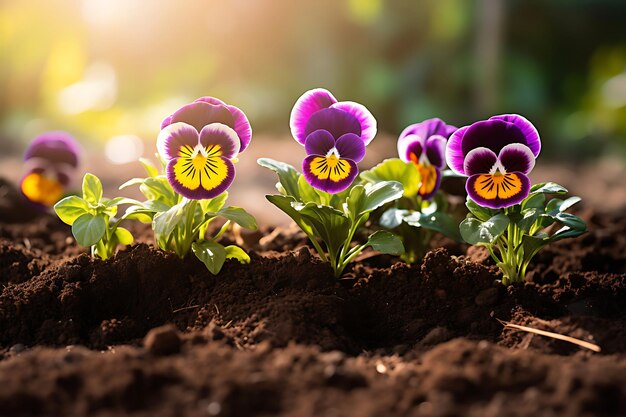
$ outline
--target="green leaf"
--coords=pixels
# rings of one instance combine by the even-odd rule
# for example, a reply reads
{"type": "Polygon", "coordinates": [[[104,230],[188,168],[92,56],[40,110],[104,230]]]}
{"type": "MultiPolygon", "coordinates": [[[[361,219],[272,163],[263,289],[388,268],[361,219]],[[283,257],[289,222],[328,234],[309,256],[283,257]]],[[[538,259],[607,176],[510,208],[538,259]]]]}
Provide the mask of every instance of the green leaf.
{"type": "MultiPolygon", "coordinates": [[[[530,230],[534,223],[538,220],[540,216],[544,214],[543,208],[530,208],[522,211],[522,217],[517,223],[518,227],[527,232],[530,230]]],[[[543,195],[542,193],[538,195],[543,195]]]]}
{"type": "Polygon", "coordinates": [[[365,184],[365,197],[362,202],[362,203],[357,212],[359,216],[371,212],[389,202],[394,201],[402,197],[404,190],[401,183],[394,181],[385,181],[372,184],[365,184]]]}
{"type": "Polygon", "coordinates": [[[549,201],[546,207],[546,211],[550,214],[556,216],[560,212],[564,212],[571,207],[581,201],[581,197],[574,196],[563,200],[555,198],[549,201]]]}
{"type": "Polygon", "coordinates": [[[446,213],[438,212],[428,213],[412,212],[404,218],[404,222],[413,227],[421,227],[425,229],[432,230],[440,233],[457,241],[461,241],[462,239],[459,230],[459,224],[454,218],[446,213]]]}
{"type": "Polygon", "coordinates": [[[301,174],[292,166],[288,164],[267,158],[261,158],[256,161],[261,166],[267,168],[273,171],[278,175],[280,183],[286,195],[291,196],[298,200],[300,199],[298,184],[298,180],[301,174]]]}
{"type": "Polygon", "coordinates": [[[69,196],[64,198],[58,202],[54,205],[54,209],[59,218],[65,223],[71,226],[77,218],[84,214],[88,213],[90,209],[88,205],[84,200],[77,196],[69,196]]]}
{"type": "Polygon", "coordinates": [[[365,187],[361,185],[357,185],[352,188],[349,195],[346,200],[346,203],[344,207],[344,211],[347,216],[354,220],[358,219],[361,209],[365,205],[366,193],[365,187]]]}
{"type": "Polygon", "coordinates": [[[581,235],[587,231],[585,230],[579,230],[573,229],[568,226],[564,226],[558,230],[549,238],[551,242],[555,242],[562,239],[569,238],[573,238],[581,235]]]}
{"type": "Polygon", "coordinates": [[[144,183],[145,182],[145,178],[133,178],[129,180],[128,180],[118,187],[119,190],[121,190],[130,186],[135,185],[139,185],[144,183]]]}
{"type": "Polygon", "coordinates": [[[169,236],[184,217],[184,203],[180,203],[172,207],[166,212],[160,212],[154,215],[153,220],[153,229],[156,235],[169,236]]]}
{"type": "Polygon", "coordinates": [[[492,217],[486,221],[481,221],[475,218],[466,218],[460,225],[460,233],[462,237],[467,243],[472,244],[484,243],[491,244],[506,230],[510,222],[509,218],[501,213],[492,217]]]}
{"type": "Polygon", "coordinates": [[[388,229],[392,229],[399,226],[404,221],[405,217],[409,215],[410,211],[405,209],[391,208],[383,213],[378,221],[381,226],[388,229]]]}
{"type": "Polygon", "coordinates": [[[550,243],[550,238],[544,233],[539,233],[534,236],[527,235],[523,235],[522,239],[522,243],[524,258],[530,260],[537,252],[550,243]]]}
{"type": "Polygon", "coordinates": [[[300,175],[297,181],[299,197],[300,202],[313,202],[317,204],[321,204],[322,202],[319,192],[308,183],[303,175],[300,175]]]}
{"type": "Polygon", "coordinates": [[[197,258],[204,263],[207,268],[213,275],[217,275],[220,271],[226,259],[226,251],[224,247],[215,241],[209,240],[204,240],[192,243],[192,251],[197,258]]]}
{"type": "Polygon", "coordinates": [[[385,231],[377,231],[371,235],[370,235],[365,245],[369,245],[375,250],[383,253],[395,255],[401,255],[404,251],[404,247],[400,238],[392,233],[385,231]]]}
{"type": "Polygon", "coordinates": [[[530,190],[531,194],[537,193],[550,194],[565,194],[569,191],[561,185],[551,182],[541,183],[533,185],[530,190]]]}
{"type": "Polygon", "coordinates": [[[217,214],[225,218],[234,222],[247,229],[256,230],[257,226],[256,219],[242,208],[238,207],[227,207],[227,208],[220,210],[217,214]]]}
{"type": "Polygon", "coordinates": [[[405,162],[396,158],[385,160],[371,169],[363,172],[360,175],[362,179],[370,183],[377,183],[383,181],[397,181],[401,183],[403,187],[403,195],[408,198],[412,198],[417,195],[421,180],[419,172],[414,164],[405,162]]]}
{"type": "Polygon", "coordinates": [[[88,213],[86,213],[77,218],[73,223],[72,228],[72,233],[76,240],[80,245],[88,247],[93,245],[100,241],[104,235],[106,230],[106,223],[104,217],[100,215],[95,215],[88,213]]]}
{"type": "Polygon", "coordinates": [[[112,199],[104,201],[103,200],[103,204],[107,207],[111,207],[121,205],[129,204],[133,205],[137,204],[141,204],[139,201],[132,199],[124,197],[117,197],[112,199]]]}
{"type": "Polygon", "coordinates": [[[98,177],[90,173],[86,173],[83,179],[82,186],[83,200],[96,206],[99,203],[103,196],[102,184],[98,177]]]}
{"type": "Polygon", "coordinates": [[[349,230],[350,223],[349,219],[345,217],[343,213],[329,206],[319,205],[312,203],[302,203],[296,202],[291,204],[309,224],[313,227],[315,231],[314,235],[322,239],[326,244],[331,252],[339,249],[347,237],[349,230]]]}
{"type": "Polygon", "coordinates": [[[241,264],[249,264],[251,260],[248,254],[244,250],[237,246],[233,245],[229,245],[224,248],[226,253],[226,259],[234,259],[238,260],[241,264]]]}
{"type": "Polygon", "coordinates": [[[140,186],[140,190],[148,200],[157,200],[163,202],[171,207],[178,203],[178,194],[175,193],[165,176],[160,175],[156,177],[146,178],[140,186]]]}
{"type": "Polygon", "coordinates": [[[204,200],[200,200],[200,205],[203,213],[216,212],[220,211],[224,206],[227,200],[228,196],[228,192],[223,192],[223,193],[211,199],[204,200]]]}
{"type": "Polygon", "coordinates": [[[526,209],[533,208],[543,209],[545,204],[546,199],[545,194],[541,193],[535,194],[529,194],[529,196],[521,202],[522,211],[526,209]]]}
{"type": "Polygon", "coordinates": [[[585,222],[579,217],[569,213],[559,212],[555,217],[555,219],[574,230],[581,231],[586,231],[587,227],[585,222]]]}
{"type": "Polygon", "coordinates": [[[133,234],[132,236],[131,232],[126,229],[121,227],[117,227],[114,234],[115,237],[119,243],[125,245],[129,245],[133,243],[134,239],[133,234]]]}
{"type": "Polygon", "coordinates": [[[468,195],[466,202],[466,206],[473,215],[480,220],[485,221],[489,220],[492,217],[496,215],[500,211],[481,206],[474,202],[468,195]]]}
{"type": "Polygon", "coordinates": [[[142,165],[149,177],[155,177],[159,175],[159,172],[158,168],[153,165],[151,161],[145,158],[139,158],[139,161],[142,165]]]}

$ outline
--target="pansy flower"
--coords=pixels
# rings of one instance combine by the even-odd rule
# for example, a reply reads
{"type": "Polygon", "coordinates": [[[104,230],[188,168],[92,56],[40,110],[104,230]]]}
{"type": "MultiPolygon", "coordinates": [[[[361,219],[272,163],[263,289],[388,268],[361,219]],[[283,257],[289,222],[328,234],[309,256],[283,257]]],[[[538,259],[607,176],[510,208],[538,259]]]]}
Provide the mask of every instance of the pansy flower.
{"type": "Polygon", "coordinates": [[[24,158],[25,173],[20,182],[20,189],[23,195],[31,202],[38,206],[44,208],[53,206],[65,193],[79,164],[80,148],[75,139],[66,132],[47,132],[34,139],[25,151],[24,158]]]}
{"type": "Polygon", "coordinates": [[[470,198],[480,205],[495,209],[508,207],[519,203],[529,195],[530,181],[527,175],[533,168],[541,147],[539,135],[535,127],[526,119],[519,115],[511,114],[497,116],[461,128],[452,134],[446,149],[446,160],[451,169],[458,174],[468,177],[466,189],[470,198]]]}
{"type": "Polygon", "coordinates": [[[233,182],[235,175],[235,170],[233,162],[240,150],[241,142],[236,132],[230,127],[221,123],[211,123],[205,126],[198,132],[194,126],[183,122],[175,122],[162,129],[157,139],[157,148],[160,155],[167,162],[166,173],[169,183],[176,192],[187,198],[197,200],[214,198],[226,190],[233,182]]]}
{"type": "Polygon", "coordinates": [[[329,91],[317,88],[304,93],[297,101],[291,113],[290,126],[294,139],[304,146],[307,154],[302,166],[304,178],[314,187],[329,193],[338,193],[349,187],[358,174],[357,163],[361,161],[365,154],[365,147],[375,137],[377,130],[376,121],[370,112],[362,104],[346,101],[339,103],[329,91]]]}
{"type": "Polygon", "coordinates": [[[445,166],[445,152],[446,142],[449,137],[457,128],[447,124],[438,118],[434,118],[409,126],[400,134],[397,146],[400,159],[407,163],[410,162],[414,164],[420,174],[421,182],[418,191],[419,196],[423,199],[427,200],[433,197],[439,188],[441,181],[441,175],[442,171],[445,166]]]}

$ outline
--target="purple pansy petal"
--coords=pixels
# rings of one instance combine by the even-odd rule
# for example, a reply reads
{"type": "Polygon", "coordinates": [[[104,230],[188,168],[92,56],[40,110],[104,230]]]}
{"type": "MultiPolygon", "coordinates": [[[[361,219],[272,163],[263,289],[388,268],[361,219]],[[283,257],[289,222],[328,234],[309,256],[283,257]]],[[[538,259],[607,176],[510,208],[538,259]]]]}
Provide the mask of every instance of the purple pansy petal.
{"type": "Polygon", "coordinates": [[[234,128],[234,119],[230,111],[226,106],[219,104],[212,104],[202,101],[198,101],[182,107],[178,110],[169,118],[165,120],[162,125],[169,120],[169,123],[183,122],[195,127],[199,133],[205,125],[212,123],[221,123],[234,128]]]}
{"type": "Polygon", "coordinates": [[[181,156],[181,150],[186,154],[191,153],[188,151],[193,149],[198,145],[199,135],[197,130],[192,126],[186,123],[181,122],[177,122],[169,125],[162,129],[157,138],[157,149],[159,154],[164,160],[168,161],[174,158],[181,156]]]}
{"type": "Polygon", "coordinates": [[[431,118],[433,119],[428,119],[422,122],[410,125],[402,131],[399,137],[401,139],[409,135],[416,135],[426,139],[433,135],[440,135],[447,139],[457,128],[447,124],[439,118],[431,118]]]}
{"type": "Polygon", "coordinates": [[[247,148],[251,141],[252,135],[252,129],[249,121],[247,117],[244,112],[235,106],[231,105],[227,105],[227,108],[230,112],[234,120],[234,124],[233,127],[239,138],[241,142],[240,153],[244,151],[247,148]]]}
{"type": "Polygon", "coordinates": [[[446,140],[443,136],[437,135],[432,135],[426,140],[425,145],[425,149],[427,158],[430,163],[439,169],[443,169],[445,166],[445,154],[446,140]]]}
{"type": "Polygon", "coordinates": [[[239,152],[241,144],[237,133],[230,127],[220,123],[211,123],[203,128],[201,132],[200,131],[199,141],[205,148],[210,157],[214,153],[221,152],[221,156],[231,159],[237,156],[239,152]]]}
{"type": "Polygon", "coordinates": [[[203,170],[198,170],[196,180],[197,186],[193,187],[187,186],[177,178],[175,170],[177,164],[180,164],[183,158],[177,158],[169,161],[166,168],[166,174],[168,181],[174,190],[181,195],[189,199],[196,200],[208,199],[216,197],[226,191],[235,179],[235,168],[233,163],[229,159],[222,157],[218,157],[219,162],[223,168],[224,172],[217,180],[208,176],[203,170]]]}
{"type": "Polygon", "coordinates": [[[335,146],[341,158],[349,159],[357,163],[361,161],[364,157],[366,152],[366,143],[361,139],[363,138],[351,133],[343,135],[337,139],[335,146]]]}
{"type": "Polygon", "coordinates": [[[414,154],[418,161],[424,149],[425,143],[425,139],[417,135],[413,134],[408,134],[410,135],[401,136],[397,144],[399,158],[405,162],[411,162],[411,154],[414,154]]]}
{"type": "Polygon", "coordinates": [[[520,172],[512,172],[501,175],[476,174],[469,177],[466,183],[466,190],[470,198],[478,204],[482,206],[497,209],[508,207],[518,204],[522,201],[529,195],[530,187],[530,180],[526,175],[520,172]]]}
{"type": "Polygon", "coordinates": [[[490,117],[490,120],[501,120],[513,124],[522,132],[526,139],[526,143],[536,158],[539,154],[541,149],[541,143],[538,131],[531,122],[521,115],[513,114],[507,114],[490,117]]]}
{"type": "Polygon", "coordinates": [[[498,158],[496,154],[490,149],[483,147],[479,147],[469,152],[465,158],[463,169],[465,175],[469,176],[479,174],[486,174],[490,172],[492,168],[496,163],[498,158]]]}
{"type": "Polygon", "coordinates": [[[336,162],[340,165],[335,165],[336,169],[329,166],[327,160],[324,166],[324,162],[327,158],[321,155],[309,155],[304,160],[302,166],[302,171],[305,178],[310,185],[315,188],[333,194],[338,193],[348,188],[352,183],[358,174],[358,169],[357,165],[354,161],[347,159],[340,159],[336,162]]]}
{"type": "Polygon", "coordinates": [[[376,135],[377,131],[377,121],[369,110],[364,106],[355,102],[346,101],[333,104],[331,108],[342,110],[356,117],[361,126],[361,134],[360,136],[363,142],[367,145],[371,142],[376,135]]]}
{"type": "Polygon", "coordinates": [[[322,109],[327,108],[337,102],[334,96],[327,90],[321,88],[317,88],[305,92],[296,102],[292,110],[290,117],[290,127],[292,135],[300,144],[304,144],[308,135],[305,131],[308,121],[313,114],[322,109]]]}
{"type": "Polygon", "coordinates": [[[315,131],[308,135],[304,144],[307,155],[313,155],[311,154],[322,155],[326,155],[335,145],[335,140],[332,135],[326,130],[321,129],[316,131],[315,131]]]}
{"type": "Polygon", "coordinates": [[[464,135],[461,143],[461,147],[464,155],[473,149],[480,147],[487,147],[497,154],[505,146],[512,143],[519,143],[527,145],[526,137],[516,125],[498,119],[490,120],[480,121],[473,124],[468,128],[464,135]]]}
{"type": "Polygon", "coordinates": [[[305,129],[306,136],[315,131],[321,129],[329,131],[333,136],[336,139],[347,133],[353,133],[361,137],[361,125],[356,117],[344,111],[332,108],[328,108],[317,111],[310,117],[305,129]]]}
{"type": "Polygon", "coordinates": [[[44,159],[54,164],[68,164],[75,168],[79,165],[80,147],[75,139],[67,133],[60,131],[55,132],[49,132],[42,134],[33,140],[25,151],[24,157],[24,161],[34,158],[39,158],[44,159]]]}
{"type": "Polygon", "coordinates": [[[463,139],[470,126],[464,126],[453,133],[450,137],[447,143],[445,152],[447,165],[451,168],[452,171],[459,175],[465,175],[464,166],[464,156],[462,145],[463,139]]]}
{"type": "Polygon", "coordinates": [[[519,144],[510,144],[501,149],[497,159],[500,161],[506,172],[520,172],[527,174],[532,170],[535,164],[535,157],[530,148],[525,145],[519,144]]]}

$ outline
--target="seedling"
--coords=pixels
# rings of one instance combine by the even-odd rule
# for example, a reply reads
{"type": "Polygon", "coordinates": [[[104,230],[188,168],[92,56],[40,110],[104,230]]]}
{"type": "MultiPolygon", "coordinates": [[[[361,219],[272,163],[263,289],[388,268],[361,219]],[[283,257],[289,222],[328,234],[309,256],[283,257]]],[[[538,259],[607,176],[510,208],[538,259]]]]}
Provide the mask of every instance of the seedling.
{"type": "Polygon", "coordinates": [[[371,169],[360,174],[364,181],[374,184],[383,181],[395,180],[401,183],[404,189],[403,197],[388,205],[378,220],[380,225],[391,230],[402,238],[405,251],[400,257],[407,262],[412,263],[422,258],[434,233],[439,232],[456,240],[460,240],[457,221],[447,213],[449,205],[446,196],[440,189],[441,179],[452,174],[445,170],[445,160],[444,156],[446,140],[456,128],[446,124],[439,119],[431,119],[407,127],[400,136],[398,142],[398,151],[400,158],[388,159],[371,169]]]}
{"type": "Polygon", "coordinates": [[[338,102],[328,90],[316,89],[307,92],[298,100],[292,111],[290,123],[293,138],[304,146],[307,155],[302,164],[303,175],[288,164],[264,158],[257,160],[260,165],[276,172],[279,179],[277,186],[280,195],[266,195],[267,199],[293,219],[296,224],[306,233],[322,260],[330,263],[336,277],[340,277],[347,265],[352,261],[368,246],[384,253],[399,254],[404,250],[399,238],[388,231],[378,231],[370,235],[365,243],[352,245],[352,241],[360,227],[365,225],[372,211],[403,196],[402,184],[396,181],[382,181],[375,184],[353,185],[358,173],[357,163],[363,159],[366,146],[376,135],[376,121],[368,110],[360,104],[351,102],[338,102]]]}
{"type": "Polygon", "coordinates": [[[54,209],[61,220],[72,227],[72,234],[79,244],[86,247],[91,247],[91,255],[106,259],[110,258],[119,244],[128,245],[134,241],[131,232],[119,225],[126,217],[115,218],[120,205],[137,203],[137,201],[121,197],[110,199],[104,198],[101,181],[94,175],[88,173],[83,177],[82,188],[82,198],[78,196],[68,196],[54,205],[54,209]]]}
{"type": "Polygon", "coordinates": [[[577,197],[547,199],[546,195],[565,195],[567,190],[556,183],[543,183],[532,186],[527,175],[533,168],[541,147],[538,131],[528,120],[518,115],[502,115],[460,129],[451,136],[446,149],[447,163],[457,174],[467,176],[466,188],[468,196],[466,205],[470,212],[460,226],[461,235],[467,243],[485,246],[503,273],[503,284],[509,284],[523,281],[527,267],[535,254],[548,244],[569,237],[577,237],[586,231],[586,224],[580,217],[564,212],[581,199],[577,197]]]}
{"type": "Polygon", "coordinates": [[[217,242],[233,221],[247,229],[257,229],[255,218],[239,207],[224,207],[228,196],[227,189],[233,182],[235,175],[235,164],[238,154],[249,144],[251,132],[247,119],[241,110],[213,98],[205,97],[180,109],[164,121],[157,142],[158,156],[162,163],[164,174],[146,160],[142,162],[149,176],[145,178],[135,178],[123,184],[120,188],[137,184],[147,200],[132,206],[127,211],[128,215],[152,224],[156,242],[161,249],[173,251],[182,258],[191,252],[204,263],[211,273],[218,274],[227,258],[233,258],[247,264],[251,258],[240,248],[233,245],[225,247],[217,242]],[[207,236],[209,225],[219,217],[227,220],[213,236],[207,236]]]}

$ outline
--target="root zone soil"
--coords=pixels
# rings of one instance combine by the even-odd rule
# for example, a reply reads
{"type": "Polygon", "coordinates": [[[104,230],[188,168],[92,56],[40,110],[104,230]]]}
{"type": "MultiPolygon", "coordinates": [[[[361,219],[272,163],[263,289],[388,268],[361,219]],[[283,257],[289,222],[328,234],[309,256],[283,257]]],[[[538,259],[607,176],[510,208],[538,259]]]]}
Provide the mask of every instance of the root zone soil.
{"type": "Polygon", "coordinates": [[[543,251],[530,266],[526,284],[507,288],[496,283],[499,273],[482,250],[438,240],[421,264],[409,266],[390,257],[373,255],[352,266],[342,281],[333,280],[331,269],[312,254],[301,234],[288,228],[245,236],[252,259],[250,266],[228,261],[220,275],[214,277],[194,258],[182,260],[151,245],[149,229],[137,227],[133,231],[141,242],[124,249],[108,261],[89,258],[73,241],[68,227],[49,214],[30,218],[6,189],[0,208],[0,416],[42,415],[144,416],[522,416],[626,415],[626,217],[623,213],[599,216],[590,211],[582,213],[589,223],[590,232],[577,240],[564,241],[543,251]],[[594,353],[565,342],[504,328],[498,319],[579,338],[602,346],[602,353],[594,353]]]}

